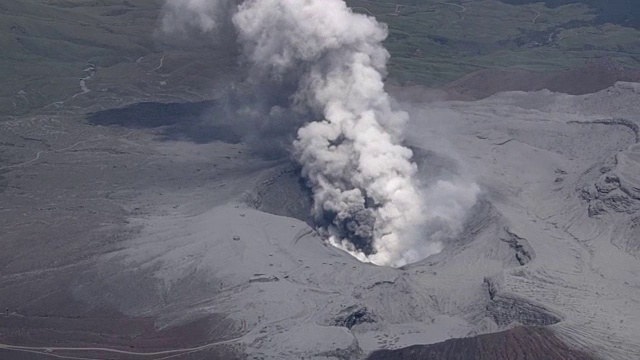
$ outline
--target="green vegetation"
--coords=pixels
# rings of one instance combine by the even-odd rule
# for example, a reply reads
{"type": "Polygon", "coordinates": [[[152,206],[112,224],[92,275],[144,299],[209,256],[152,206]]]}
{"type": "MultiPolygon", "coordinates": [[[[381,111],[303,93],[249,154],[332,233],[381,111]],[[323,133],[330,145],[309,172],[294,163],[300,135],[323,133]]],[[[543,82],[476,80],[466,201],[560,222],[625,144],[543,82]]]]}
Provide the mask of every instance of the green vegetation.
{"type": "Polygon", "coordinates": [[[46,1],[32,0],[0,1],[0,78],[2,82],[0,89],[0,114],[20,115],[29,111],[64,99],[80,91],[79,80],[86,75],[84,71],[89,63],[99,66],[109,66],[124,62],[134,62],[137,58],[154,51],[152,37],[161,0],[50,0],[46,1]]]}
{"type": "Polygon", "coordinates": [[[626,12],[631,15],[640,5],[640,1],[617,0],[613,1],[595,0],[574,1],[566,0],[547,1],[548,6],[539,1],[517,0],[477,0],[473,1],[451,0],[347,0],[348,4],[358,12],[375,16],[389,25],[389,36],[386,45],[392,56],[389,68],[391,78],[400,83],[413,83],[435,86],[454,80],[472,71],[483,68],[516,66],[529,69],[554,70],[580,66],[588,59],[600,57],[611,57],[630,67],[640,67],[640,30],[624,25],[628,23],[624,17],[612,15],[626,12]],[[613,19],[612,24],[605,19],[613,19]],[[602,6],[606,3],[613,7],[602,6]]]}
{"type": "Polygon", "coordinates": [[[600,24],[608,23],[617,24],[634,28],[640,30],[640,1],[634,0],[542,0],[500,0],[506,3],[516,5],[521,5],[533,3],[544,2],[546,6],[553,8],[569,4],[582,3],[587,5],[594,9],[596,14],[595,23],[600,24]]]}
{"type": "MultiPolygon", "coordinates": [[[[235,65],[232,47],[223,51],[204,38],[188,42],[178,41],[168,46],[155,37],[162,0],[0,0],[0,116],[17,116],[36,110],[57,112],[63,109],[85,109],[90,106],[105,107],[121,106],[159,96],[183,100],[200,100],[208,95],[218,76],[232,74],[219,69],[235,65]],[[84,92],[80,80],[88,76],[87,67],[98,69],[86,85],[91,92],[84,92]]],[[[346,0],[354,11],[374,16],[389,26],[389,36],[386,45],[392,56],[389,68],[389,81],[437,86],[483,68],[515,66],[543,70],[580,66],[588,59],[606,56],[614,58],[629,67],[640,67],[640,32],[627,18],[640,19],[637,0],[548,0],[544,2],[523,0],[346,0]]]]}

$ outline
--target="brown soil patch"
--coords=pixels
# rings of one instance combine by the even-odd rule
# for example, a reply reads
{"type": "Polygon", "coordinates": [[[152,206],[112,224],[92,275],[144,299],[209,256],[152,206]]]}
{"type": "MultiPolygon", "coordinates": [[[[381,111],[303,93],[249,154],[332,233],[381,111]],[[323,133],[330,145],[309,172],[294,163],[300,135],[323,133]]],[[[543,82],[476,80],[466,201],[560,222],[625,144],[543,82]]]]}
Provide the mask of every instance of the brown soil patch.
{"type": "Polygon", "coordinates": [[[445,91],[455,98],[475,100],[488,97],[499,92],[508,91],[535,91],[546,89],[551,91],[575,95],[579,95],[597,92],[607,88],[619,81],[640,82],[640,70],[626,68],[612,59],[604,59],[589,60],[583,67],[561,71],[545,72],[520,69],[485,69],[470,74],[444,87],[445,91]]]}
{"type": "Polygon", "coordinates": [[[483,99],[500,92],[511,91],[537,91],[545,89],[555,92],[577,95],[589,94],[603,90],[613,85],[618,81],[633,82],[640,82],[640,69],[627,68],[612,59],[605,58],[587,61],[583,67],[558,71],[535,71],[517,68],[495,69],[485,69],[474,72],[438,89],[429,88],[418,85],[403,87],[387,84],[387,89],[397,100],[412,102],[426,102],[450,100],[459,100],[470,101],[483,99]]]}
{"type": "Polygon", "coordinates": [[[379,350],[369,355],[368,360],[409,360],[418,359],[441,360],[515,360],[536,359],[557,360],[590,360],[595,358],[587,353],[573,349],[555,336],[550,329],[539,327],[517,327],[512,329],[496,333],[480,335],[472,338],[451,339],[441,343],[426,345],[417,345],[395,350],[379,350]]]}

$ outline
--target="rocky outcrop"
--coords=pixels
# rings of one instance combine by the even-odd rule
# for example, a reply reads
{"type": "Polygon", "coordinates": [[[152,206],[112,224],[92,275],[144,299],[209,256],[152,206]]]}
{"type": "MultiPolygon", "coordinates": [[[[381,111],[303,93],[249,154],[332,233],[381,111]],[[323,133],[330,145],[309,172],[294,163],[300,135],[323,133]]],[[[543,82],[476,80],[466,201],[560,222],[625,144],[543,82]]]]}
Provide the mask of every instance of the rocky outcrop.
{"type": "Polygon", "coordinates": [[[521,266],[525,265],[531,261],[535,255],[532,249],[527,240],[519,236],[505,227],[505,231],[507,235],[506,237],[499,239],[507,244],[514,250],[516,260],[521,266]]]}
{"type": "Polygon", "coordinates": [[[537,304],[525,298],[512,294],[500,291],[499,284],[496,280],[489,278],[485,278],[484,282],[488,292],[490,300],[486,307],[487,315],[491,316],[497,325],[503,327],[515,323],[532,326],[545,326],[555,324],[562,320],[562,316],[540,304],[537,304]]]}
{"type": "Polygon", "coordinates": [[[347,308],[341,311],[340,315],[333,320],[333,326],[341,326],[350,329],[359,324],[366,323],[373,323],[377,321],[376,316],[372,313],[365,307],[359,307],[355,305],[347,308]]]}
{"type": "MultiPolygon", "coordinates": [[[[588,204],[588,213],[590,217],[597,217],[608,212],[634,214],[640,210],[640,184],[637,179],[640,174],[640,144],[634,144],[625,150],[617,154],[615,160],[615,166],[611,167],[603,167],[600,169],[601,175],[594,183],[585,185],[580,191],[580,195],[588,204]]],[[[617,122],[616,124],[620,124],[631,127],[637,135],[637,125],[617,122]]]]}

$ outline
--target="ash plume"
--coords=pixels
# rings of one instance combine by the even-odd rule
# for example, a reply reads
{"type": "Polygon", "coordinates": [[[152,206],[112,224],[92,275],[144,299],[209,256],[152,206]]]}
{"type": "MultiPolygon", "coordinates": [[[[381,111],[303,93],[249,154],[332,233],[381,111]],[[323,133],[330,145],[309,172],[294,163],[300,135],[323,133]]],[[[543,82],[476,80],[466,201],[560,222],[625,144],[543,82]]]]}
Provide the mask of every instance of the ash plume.
{"type": "Polygon", "coordinates": [[[407,113],[394,109],[383,83],[389,54],[381,44],[387,35],[387,28],[371,17],[352,12],[342,0],[247,0],[233,7],[230,0],[168,0],[163,25],[168,32],[194,25],[204,32],[215,32],[216,25],[225,15],[220,13],[220,9],[234,9],[230,14],[237,38],[256,77],[296,82],[297,89],[291,96],[291,107],[310,112],[315,118],[301,127],[293,144],[293,154],[302,167],[302,173],[312,190],[314,202],[313,214],[333,244],[350,252],[362,260],[381,265],[400,266],[440,251],[437,240],[454,227],[451,221],[430,211],[425,199],[438,197],[430,191],[421,189],[416,177],[417,167],[412,161],[412,151],[403,145],[403,132],[408,119],[407,113]]]}

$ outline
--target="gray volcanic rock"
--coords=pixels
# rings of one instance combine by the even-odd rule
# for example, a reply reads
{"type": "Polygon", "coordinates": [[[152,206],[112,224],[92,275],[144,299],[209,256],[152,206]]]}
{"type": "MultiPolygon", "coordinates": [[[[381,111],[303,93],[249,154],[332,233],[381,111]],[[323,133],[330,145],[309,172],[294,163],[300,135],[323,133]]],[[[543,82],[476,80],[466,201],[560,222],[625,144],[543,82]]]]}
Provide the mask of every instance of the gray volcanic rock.
{"type": "Polygon", "coordinates": [[[291,164],[287,161],[285,164],[274,168],[272,172],[267,172],[264,177],[260,179],[259,183],[252,191],[248,191],[244,196],[245,201],[249,206],[258,210],[277,215],[287,216],[301,220],[313,226],[314,220],[311,215],[311,195],[299,173],[299,169],[291,164]]]}
{"type": "Polygon", "coordinates": [[[378,350],[366,359],[371,360],[416,360],[420,359],[441,360],[516,360],[533,359],[566,360],[589,360],[595,358],[586,353],[569,348],[548,329],[535,327],[531,328],[517,327],[516,328],[496,333],[481,335],[468,338],[448,340],[444,342],[430,345],[417,345],[397,350],[378,350]]]}
{"type": "MultiPolygon", "coordinates": [[[[634,359],[638,352],[638,255],[635,171],[636,133],[627,123],[602,121],[607,111],[613,119],[632,119],[640,99],[637,85],[623,83],[593,95],[577,96],[548,93],[504,93],[478,102],[442,102],[410,107],[412,118],[406,140],[417,155],[420,177],[427,184],[442,179],[469,177],[480,183],[484,192],[467,217],[458,235],[445,241],[443,252],[397,270],[363,263],[324,242],[310,224],[308,195],[289,161],[258,157],[249,144],[213,140],[206,142],[166,139],[162,128],[89,125],[75,118],[44,116],[0,123],[5,189],[0,198],[5,209],[0,225],[4,226],[2,264],[0,303],[9,308],[9,317],[0,326],[0,344],[51,347],[50,338],[67,347],[113,348],[136,352],[167,351],[186,356],[225,354],[230,357],[293,358],[361,358],[369,356],[456,358],[495,358],[524,359],[530,357],[634,359]],[[116,333],[134,334],[149,334],[132,342],[117,337],[116,333]],[[188,340],[171,332],[193,333],[199,328],[203,335],[188,340]]],[[[77,349],[71,355],[104,358],[111,353],[77,349]]],[[[23,350],[2,345],[9,356],[23,350]]]]}
{"type": "Polygon", "coordinates": [[[530,326],[544,326],[556,324],[562,320],[561,315],[555,314],[541,305],[532,303],[526,299],[512,294],[505,294],[499,291],[497,285],[491,280],[485,277],[485,283],[487,286],[490,297],[490,301],[486,309],[497,325],[504,326],[515,323],[530,326]]]}
{"type": "Polygon", "coordinates": [[[501,240],[507,243],[513,249],[515,253],[515,257],[519,265],[523,266],[530,262],[535,256],[534,252],[529,244],[526,239],[520,237],[516,234],[512,232],[508,229],[504,229],[507,234],[506,238],[502,238],[501,240]]]}
{"type": "Polygon", "coordinates": [[[355,326],[360,324],[367,323],[375,323],[377,320],[375,315],[369,312],[366,307],[359,307],[355,305],[350,307],[349,307],[340,312],[340,315],[333,320],[333,326],[342,326],[351,329],[355,326]]]}
{"type": "MultiPolygon", "coordinates": [[[[479,184],[482,192],[457,231],[440,232],[436,222],[424,231],[424,238],[439,235],[442,252],[400,268],[378,267],[358,260],[327,243],[315,225],[335,219],[312,219],[309,191],[283,145],[304,120],[278,107],[265,116],[255,97],[235,96],[239,70],[235,45],[213,43],[200,33],[195,43],[181,44],[177,38],[158,43],[152,33],[162,0],[2,1],[0,16],[6,26],[2,59],[4,79],[0,105],[0,334],[0,359],[68,358],[291,359],[537,359],[637,359],[640,352],[640,148],[639,142],[640,84],[617,80],[638,81],[637,72],[607,60],[588,63],[582,68],[547,74],[521,70],[486,70],[468,76],[441,90],[397,89],[399,105],[411,113],[405,144],[413,151],[420,183],[425,187],[459,179],[479,184]],[[452,98],[480,101],[447,101],[452,98]]],[[[356,207],[338,231],[359,240],[361,250],[370,246],[371,219],[367,211],[356,207]]],[[[436,192],[427,208],[444,213],[453,206],[436,192]]],[[[432,3],[441,13],[453,4],[432,3]]],[[[459,21],[476,16],[460,9],[459,21]]]]}

